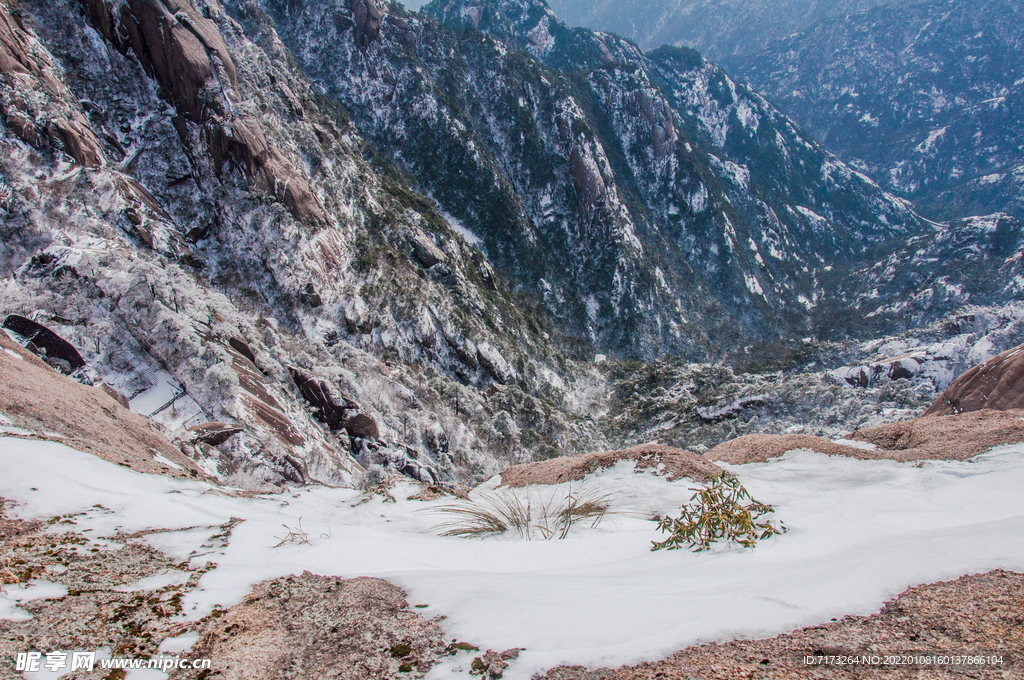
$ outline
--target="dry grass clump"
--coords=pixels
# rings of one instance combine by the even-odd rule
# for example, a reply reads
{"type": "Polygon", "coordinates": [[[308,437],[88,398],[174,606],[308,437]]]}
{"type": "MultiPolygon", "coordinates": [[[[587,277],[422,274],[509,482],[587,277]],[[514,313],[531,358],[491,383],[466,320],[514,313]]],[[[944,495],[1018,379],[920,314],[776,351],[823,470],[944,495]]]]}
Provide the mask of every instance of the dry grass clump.
{"type": "Polygon", "coordinates": [[[285,537],[273,537],[280,541],[274,546],[275,548],[287,545],[310,545],[309,534],[303,530],[300,516],[297,528],[292,528],[285,524],[282,524],[286,531],[285,537]]]}
{"type": "Polygon", "coordinates": [[[472,538],[513,535],[524,540],[566,538],[573,525],[589,521],[591,528],[596,528],[610,511],[610,504],[613,494],[596,491],[574,491],[570,488],[565,497],[555,492],[545,500],[531,490],[524,495],[503,488],[490,492],[477,492],[476,498],[466,502],[433,508],[427,511],[446,515],[453,518],[436,526],[442,536],[472,538]]]}
{"type": "Polygon", "coordinates": [[[0,594],[6,595],[7,593],[5,586],[8,585],[20,586],[21,581],[11,568],[10,559],[4,557],[2,567],[0,567],[0,594]]]}

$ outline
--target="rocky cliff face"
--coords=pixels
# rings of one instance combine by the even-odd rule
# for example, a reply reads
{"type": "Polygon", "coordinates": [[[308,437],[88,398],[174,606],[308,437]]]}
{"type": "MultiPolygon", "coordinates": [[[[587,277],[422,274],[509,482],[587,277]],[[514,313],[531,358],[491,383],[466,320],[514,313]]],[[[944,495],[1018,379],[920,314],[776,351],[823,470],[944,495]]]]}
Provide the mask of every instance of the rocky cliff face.
{"type": "MultiPolygon", "coordinates": [[[[453,232],[430,201],[415,194],[391,165],[376,158],[340,106],[318,94],[273,34],[253,44],[217,2],[146,1],[118,3],[60,1],[3,7],[2,137],[4,190],[1,309],[39,320],[71,342],[101,377],[131,399],[133,410],[151,416],[212,474],[249,486],[298,482],[357,483],[365,467],[380,464],[423,471],[443,479],[480,475],[538,450],[601,440],[599,435],[562,405],[570,373],[564,358],[514,300],[483,254],[453,232]],[[345,423],[319,422],[324,410],[301,392],[296,373],[325,385],[334,401],[350,407],[345,423]],[[232,423],[227,437],[201,426],[208,421],[232,423]]],[[[372,32],[373,12],[363,24],[372,32]]]]}
{"type": "MultiPolygon", "coordinates": [[[[936,232],[903,203],[817,146],[767,102],[691,51],[670,48],[645,55],[627,40],[565,27],[538,1],[436,2],[432,19],[372,0],[126,0],[25,0],[0,7],[0,232],[0,310],[43,324],[72,344],[89,367],[82,379],[118,391],[208,474],[251,489],[303,483],[356,484],[385,466],[428,483],[477,479],[525,459],[611,448],[635,435],[604,415],[635,394],[607,386],[636,365],[613,361],[611,372],[590,365],[594,352],[683,363],[774,341],[788,347],[845,313],[896,309],[906,295],[953,289],[962,279],[920,280],[918,263],[939,256],[951,269],[968,262],[975,278],[1000,269],[1017,276],[1020,228],[1009,222],[936,232]],[[867,272],[880,282],[878,294],[854,280],[867,272]],[[834,282],[835,295],[819,294],[825,280],[834,282]]],[[[963,300],[935,293],[919,320],[937,319],[963,300]]],[[[1016,287],[970,288],[978,303],[1003,305],[1016,287]]],[[[847,395],[863,411],[875,396],[847,395]]],[[[888,404],[905,385],[876,399],[888,404]]]]}
{"type": "Polygon", "coordinates": [[[825,21],[767,47],[761,54],[728,62],[729,71],[749,81],[831,150],[892,190],[915,201],[925,215],[945,219],[998,212],[1024,217],[1024,167],[1020,162],[1024,133],[1020,84],[1024,81],[1021,34],[1024,11],[1019,3],[991,0],[980,2],[943,0],[901,4],[825,21]]]}

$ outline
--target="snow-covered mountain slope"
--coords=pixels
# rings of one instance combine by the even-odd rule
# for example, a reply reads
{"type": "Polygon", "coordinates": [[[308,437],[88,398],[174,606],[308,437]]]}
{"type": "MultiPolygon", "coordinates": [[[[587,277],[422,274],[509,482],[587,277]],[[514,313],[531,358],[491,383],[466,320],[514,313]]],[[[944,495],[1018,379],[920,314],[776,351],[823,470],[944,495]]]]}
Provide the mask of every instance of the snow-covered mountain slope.
{"type": "MultiPolygon", "coordinates": [[[[824,151],[764,100],[691,51],[669,48],[644,56],[633,44],[610,35],[568,29],[539,1],[438,2],[430,9],[445,22],[368,1],[185,0],[29,0],[0,7],[0,176],[0,310],[44,324],[78,349],[98,380],[120,392],[211,476],[254,489],[311,482],[351,485],[382,463],[424,481],[478,480],[514,462],[610,447],[603,412],[608,409],[607,376],[589,364],[595,354],[708,360],[771,341],[788,345],[869,304],[893,309],[909,286],[896,275],[877,298],[841,275],[863,276],[875,248],[935,231],[907,206],[824,151]],[[818,289],[829,275],[839,293],[824,303],[818,289]]],[[[976,259],[978,276],[1012,265],[1019,247],[1011,233],[1006,250],[972,260],[974,250],[935,246],[949,268],[976,259]]],[[[924,316],[936,319],[962,302],[952,295],[935,297],[924,316]]],[[[977,301],[997,305],[1015,290],[1003,286],[977,301]]],[[[864,324],[827,330],[844,336],[864,324]]]]}
{"type": "Polygon", "coordinates": [[[272,34],[253,44],[217,3],[180,0],[119,4],[57,0],[0,7],[3,194],[0,311],[34,317],[71,342],[99,374],[194,453],[210,472],[244,485],[315,481],[344,485],[359,481],[360,463],[413,463],[444,478],[481,476],[544,447],[570,450],[602,440],[563,400],[571,381],[566,361],[483,256],[361,139],[343,109],[317,92],[272,34]],[[215,448],[184,429],[210,420],[239,424],[244,432],[215,448]],[[334,394],[317,404],[299,387],[309,379],[334,394]],[[373,418],[373,428],[355,427],[355,415],[373,418]],[[345,419],[329,423],[325,405],[345,419]]]}
{"type": "Polygon", "coordinates": [[[829,156],[760,98],[693,53],[674,51],[648,60],[631,44],[613,36],[566,28],[541,1],[433,2],[427,9],[442,22],[375,4],[379,28],[366,32],[346,1],[283,4],[264,0],[235,0],[227,5],[254,39],[273,25],[308,73],[351,111],[357,127],[479,241],[497,267],[549,312],[564,334],[603,351],[641,357],[678,352],[695,359],[716,356],[722,347],[805,332],[806,310],[799,298],[811,298],[816,270],[855,257],[868,244],[921,229],[925,224],[903,203],[829,156]]]}
{"type": "Polygon", "coordinates": [[[610,31],[634,40],[645,50],[665,45],[685,46],[697,49],[716,61],[728,56],[755,53],[772,41],[786,37],[824,19],[861,11],[880,5],[900,4],[901,0],[836,0],[822,2],[818,0],[646,0],[642,5],[626,0],[550,0],[551,7],[568,25],[588,27],[595,30],[610,31]]]}
{"type": "MultiPolygon", "coordinates": [[[[664,538],[649,517],[673,512],[693,494],[691,482],[638,473],[628,461],[573,483],[505,492],[537,507],[571,493],[605,494],[611,507],[599,525],[581,522],[562,540],[516,540],[514,530],[495,540],[443,537],[438,525],[451,518],[436,512],[452,499],[422,499],[417,486],[403,483],[392,490],[394,502],[346,489],[300,489],[283,496],[237,497],[205,484],[134,473],[52,442],[0,440],[0,495],[19,504],[7,512],[24,520],[53,518],[48,555],[28,555],[39,574],[66,583],[76,570],[39,567],[51,555],[80,560],[89,550],[146,552],[150,563],[180,565],[159,575],[177,596],[167,606],[178,633],[197,629],[244,599],[259,581],[311,571],[323,575],[385,577],[405,590],[420,609],[402,611],[410,620],[417,613],[433,618],[447,635],[487,650],[519,649],[520,655],[503,674],[509,680],[527,680],[557,664],[614,665],[655,659],[709,638],[762,637],[848,615],[874,613],[884,601],[910,585],[995,569],[1024,570],[1024,542],[1017,539],[1024,511],[1024,446],[1005,447],[970,461],[927,461],[917,464],[851,459],[798,451],[764,464],[728,466],[755,498],[771,505],[789,530],[750,549],[720,544],[705,552],[650,550],[652,541],[664,538]],[[300,532],[292,542],[279,539],[289,529],[300,532]]],[[[65,606],[94,595],[37,579],[27,588],[0,595],[0,616],[11,619],[14,632],[39,603],[16,604],[33,597],[65,597],[65,606]]],[[[460,654],[426,660],[411,677],[471,678],[472,654],[460,654]]],[[[254,637],[246,624],[258,626],[261,618],[242,619],[237,635],[217,635],[232,642],[232,650],[265,651],[282,633],[254,637]]],[[[107,637],[84,637],[80,625],[47,637],[93,650],[109,642],[107,637]]],[[[309,600],[308,619],[326,619],[320,600],[309,600]]],[[[121,584],[121,589],[149,590],[152,579],[121,584]]],[[[153,647],[170,634],[167,626],[154,630],[153,647]]],[[[276,670],[281,654],[266,654],[265,666],[276,670]]],[[[488,490],[484,487],[470,497],[483,507],[488,490]]],[[[325,643],[313,636],[301,642],[311,647],[325,643]]],[[[244,655],[220,655],[225,665],[244,655]]],[[[26,640],[44,638],[37,627],[26,640]]]]}
{"type": "Polygon", "coordinates": [[[730,72],[747,80],[832,151],[900,195],[911,198],[927,216],[946,219],[1002,211],[1024,219],[1024,122],[1021,86],[1024,81],[1024,45],[1021,38],[1024,7],[1011,0],[932,0],[889,6],[826,21],[770,45],[760,54],[726,62],[730,72]]]}

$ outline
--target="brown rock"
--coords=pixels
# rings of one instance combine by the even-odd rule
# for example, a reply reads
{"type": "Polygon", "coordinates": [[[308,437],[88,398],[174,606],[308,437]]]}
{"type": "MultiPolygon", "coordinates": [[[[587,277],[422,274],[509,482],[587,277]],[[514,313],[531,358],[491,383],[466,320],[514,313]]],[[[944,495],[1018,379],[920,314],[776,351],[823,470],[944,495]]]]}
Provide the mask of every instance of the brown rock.
{"type": "Polygon", "coordinates": [[[573,147],[570,156],[572,177],[577,199],[578,214],[581,221],[592,214],[595,209],[603,203],[607,192],[607,188],[604,179],[589,157],[584,155],[578,147],[573,147]]]}
{"type": "Polygon", "coordinates": [[[127,410],[130,410],[130,403],[127,397],[102,381],[96,386],[109,396],[116,400],[121,406],[127,410]]]}
{"type": "Polygon", "coordinates": [[[214,123],[207,125],[207,142],[213,156],[215,167],[220,168],[228,159],[240,166],[246,176],[259,190],[272,194],[284,203],[295,217],[300,220],[326,221],[322,209],[306,181],[286,158],[268,144],[262,127],[258,121],[252,118],[234,120],[228,129],[214,123]]]}
{"type": "Polygon", "coordinates": [[[195,440],[206,444],[210,446],[218,446],[224,443],[233,436],[243,431],[241,427],[218,421],[213,421],[189,427],[188,431],[192,433],[195,440]]]}
{"type": "Polygon", "coordinates": [[[432,267],[440,262],[444,262],[447,258],[444,253],[440,250],[428,236],[417,228],[414,232],[409,235],[408,239],[413,248],[416,259],[426,268],[432,267]]]}
{"type": "MultiPolygon", "coordinates": [[[[128,0],[121,4],[116,23],[120,28],[116,31],[111,28],[115,23],[108,0],[80,0],[92,25],[122,51],[132,50],[150,75],[160,83],[162,95],[173,104],[181,116],[204,127],[203,137],[218,171],[228,159],[241,167],[248,180],[260,190],[275,195],[297,219],[326,222],[323,211],[306,180],[286,158],[268,144],[260,122],[250,117],[226,123],[220,119],[226,114],[224,102],[215,94],[219,91],[229,98],[238,96],[237,71],[226,45],[215,24],[200,13],[190,0],[128,0]],[[227,83],[219,82],[223,74],[227,83]]],[[[175,122],[179,135],[186,139],[184,122],[175,122]]]]}
{"type": "Polygon", "coordinates": [[[98,138],[79,108],[78,100],[55,74],[50,54],[39,47],[14,10],[18,8],[17,2],[7,2],[0,6],[0,74],[8,76],[7,81],[1,88],[0,106],[6,125],[23,141],[38,148],[50,134],[76,162],[86,167],[97,167],[103,164],[104,158],[98,138]],[[40,112],[26,101],[28,91],[41,91],[47,93],[40,112]],[[43,120],[49,120],[49,127],[37,128],[35,121],[37,115],[43,120]]]}
{"type": "Polygon", "coordinates": [[[723,443],[713,448],[703,456],[706,460],[731,464],[760,463],[778,457],[792,450],[807,449],[829,455],[843,455],[863,459],[876,459],[882,457],[878,452],[859,449],[834,443],[824,438],[807,435],[789,435],[755,434],[740,437],[723,443]]]}
{"type": "Polygon", "coordinates": [[[999,410],[1024,409],[1024,345],[1020,345],[997,356],[982,364],[971,369],[955,380],[924,415],[928,416],[966,413],[986,409],[999,410]]]}
{"type": "Polygon", "coordinates": [[[62,118],[56,118],[51,124],[63,143],[65,152],[83,167],[99,167],[103,161],[103,156],[100,143],[94,131],[87,125],[62,118]]]}
{"type": "MultiPolygon", "coordinates": [[[[290,576],[258,584],[243,602],[233,607],[222,616],[209,618],[199,631],[201,635],[193,650],[195,656],[215,659],[217,677],[226,680],[274,680],[285,677],[350,679],[389,678],[422,678],[437,661],[448,653],[444,635],[436,620],[425,619],[411,611],[402,590],[384,580],[364,577],[346,580],[315,575],[305,572],[301,577],[290,576]]],[[[171,678],[186,678],[183,672],[171,678]]]]}
{"type": "Polygon", "coordinates": [[[24,338],[27,348],[53,367],[68,375],[84,367],[86,363],[76,348],[48,328],[36,322],[22,316],[13,314],[7,316],[1,326],[24,338]]]}
{"type": "MultiPolygon", "coordinates": [[[[128,43],[146,70],[160,82],[164,95],[182,115],[197,123],[203,122],[207,116],[207,109],[211,108],[218,113],[223,113],[223,108],[217,101],[204,98],[204,91],[216,84],[216,74],[209,55],[214,54],[229,78],[224,90],[233,93],[237,92],[237,76],[235,67],[226,46],[215,25],[199,13],[189,0],[130,0],[122,5],[118,19],[123,34],[127,35],[128,43]]],[[[99,24],[93,23],[101,33],[106,24],[108,11],[98,11],[96,0],[80,0],[92,8],[86,11],[91,20],[99,16],[99,24]]],[[[124,47],[117,36],[112,35],[115,46],[124,47]]]]}
{"type": "Polygon", "coordinates": [[[659,474],[664,474],[670,482],[683,478],[704,482],[722,474],[722,469],[693,453],[680,449],[654,444],[646,444],[621,451],[601,452],[564,457],[513,466],[501,473],[503,486],[519,487],[556,484],[583,479],[587,475],[601,469],[613,466],[621,460],[634,460],[638,469],[653,469],[659,474]]]}
{"type": "Polygon", "coordinates": [[[373,42],[379,38],[381,26],[384,14],[376,0],[352,0],[351,5],[355,27],[355,41],[360,50],[366,51],[373,42]]]}
{"type": "Polygon", "coordinates": [[[899,460],[943,459],[954,460],[965,460],[999,446],[1024,442],[1024,410],[999,411],[990,409],[967,413],[944,416],[928,416],[901,422],[870,427],[848,434],[845,438],[872,443],[879,447],[878,457],[899,460]]]}
{"type": "Polygon", "coordinates": [[[704,459],[731,464],[759,463],[782,456],[788,451],[806,449],[829,455],[841,455],[865,460],[884,459],[903,461],[930,460],[965,460],[1000,446],[1024,442],[1024,410],[1002,411],[986,410],[949,416],[929,416],[866,428],[844,435],[846,439],[874,444],[876,450],[865,450],[835,443],[823,438],[806,435],[782,435],[760,434],[743,436],[716,446],[705,454],[704,459]]]}
{"type": "Polygon", "coordinates": [[[255,354],[247,343],[242,339],[238,337],[231,337],[228,341],[229,345],[236,351],[254,364],[256,359],[255,354]]]}
{"type": "Polygon", "coordinates": [[[228,343],[221,343],[228,351],[232,359],[232,367],[237,375],[242,393],[242,402],[253,422],[267,427],[285,443],[296,446],[303,446],[305,441],[283,410],[282,406],[273,395],[270,387],[265,378],[254,363],[228,343]]]}
{"type": "Polygon", "coordinates": [[[122,464],[136,471],[161,473],[181,477],[206,477],[197,466],[152,427],[149,420],[124,408],[119,402],[99,389],[85,386],[56,372],[30,352],[10,340],[4,332],[0,331],[0,411],[13,420],[17,427],[31,431],[44,438],[50,438],[117,464],[122,464]],[[156,453],[185,469],[173,469],[153,458],[156,453]],[[22,357],[17,360],[10,352],[22,357]]]}
{"type": "Polygon", "coordinates": [[[344,422],[344,429],[348,432],[349,436],[354,437],[371,440],[378,440],[380,436],[379,428],[375,420],[370,416],[363,414],[357,414],[344,422]]]}

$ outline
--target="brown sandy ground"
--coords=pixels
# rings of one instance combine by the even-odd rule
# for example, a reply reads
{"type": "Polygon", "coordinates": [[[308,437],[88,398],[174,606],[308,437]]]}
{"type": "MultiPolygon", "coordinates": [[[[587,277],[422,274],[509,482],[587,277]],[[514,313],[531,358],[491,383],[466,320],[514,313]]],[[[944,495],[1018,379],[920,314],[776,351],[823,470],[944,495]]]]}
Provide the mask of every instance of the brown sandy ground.
{"type": "Polygon", "coordinates": [[[60,374],[27,350],[10,340],[4,332],[0,331],[0,413],[13,421],[15,427],[32,432],[35,438],[50,439],[140,472],[150,472],[185,478],[206,478],[205,474],[143,416],[133,413],[99,388],[86,386],[60,374]],[[180,470],[153,459],[157,453],[178,466],[180,470]],[[9,352],[19,355],[21,359],[14,358],[9,352]]]}
{"type": "Polygon", "coordinates": [[[865,617],[852,617],[768,639],[735,641],[690,647],[662,661],[615,669],[588,670],[580,667],[560,667],[534,677],[538,680],[806,680],[841,678],[871,678],[903,680],[1020,679],[1024,676],[1024,574],[996,570],[985,574],[966,576],[953,581],[912,587],[884,606],[879,613],[865,617]],[[1002,657],[1002,664],[884,665],[885,656],[907,657],[916,655],[1002,657]],[[807,665],[804,657],[863,656],[881,656],[882,665],[807,665]]]}
{"type": "Polygon", "coordinates": [[[684,478],[699,481],[707,481],[722,474],[722,469],[698,455],[681,449],[654,444],[646,444],[621,451],[602,452],[563,457],[539,462],[527,463],[511,467],[501,473],[502,485],[517,487],[554,484],[580,480],[599,469],[611,467],[621,460],[635,460],[637,469],[649,469],[664,476],[670,481],[684,478]]]}
{"type": "Polygon", "coordinates": [[[1024,442],[1024,409],[1007,411],[985,410],[953,415],[927,416],[900,422],[870,427],[847,434],[844,438],[875,444],[878,450],[870,451],[834,443],[826,439],[808,435],[781,435],[757,434],[740,437],[723,443],[709,450],[704,456],[706,460],[736,464],[763,462],[782,455],[789,450],[806,449],[830,455],[841,455],[864,459],[890,459],[900,461],[912,461],[932,459],[965,460],[988,451],[994,447],[1024,442]]]}

